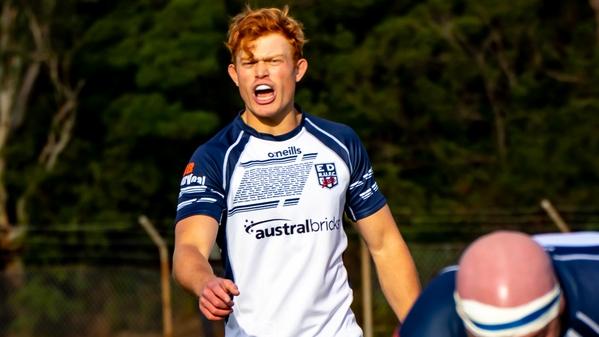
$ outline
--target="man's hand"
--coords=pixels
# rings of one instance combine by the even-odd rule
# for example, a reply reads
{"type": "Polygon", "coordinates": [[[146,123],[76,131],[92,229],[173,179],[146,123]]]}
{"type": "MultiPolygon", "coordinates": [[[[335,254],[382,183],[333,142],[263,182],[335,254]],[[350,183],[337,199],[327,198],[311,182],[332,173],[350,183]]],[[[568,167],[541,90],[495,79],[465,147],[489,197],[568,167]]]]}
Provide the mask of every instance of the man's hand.
{"type": "Polygon", "coordinates": [[[227,317],[233,310],[232,308],[234,304],[233,297],[239,295],[239,291],[236,285],[231,280],[215,277],[208,281],[202,290],[199,300],[199,308],[208,320],[221,320],[227,317]]]}

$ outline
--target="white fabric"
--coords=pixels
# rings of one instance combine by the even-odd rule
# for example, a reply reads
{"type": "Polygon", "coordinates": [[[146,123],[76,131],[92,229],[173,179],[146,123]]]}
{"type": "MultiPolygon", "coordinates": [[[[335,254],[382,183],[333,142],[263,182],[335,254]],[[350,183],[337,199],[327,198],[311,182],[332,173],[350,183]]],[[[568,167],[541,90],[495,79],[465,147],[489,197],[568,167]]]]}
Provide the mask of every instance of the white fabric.
{"type": "Polygon", "coordinates": [[[176,220],[199,214],[211,216],[221,224],[217,240],[224,262],[224,276],[234,281],[241,293],[234,298],[233,311],[226,322],[225,333],[226,337],[362,337],[362,332],[351,309],[353,296],[342,256],[348,241],[343,226],[344,212],[354,221],[373,214],[385,205],[385,199],[376,184],[367,154],[356,133],[348,127],[305,114],[301,126],[287,134],[275,136],[260,133],[244,124],[239,116],[211,139],[197,149],[186,169],[182,181],[176,220]]]}
{"type": "Polygon", "coordinates": [[[579,247],[592,246],[596,245],[599,241],[599,232],[573,232],[569,233],[552,233],[536,234],[532,238],[545,248],[556,246],[565,247],[579,247]]]}
{"type": "Polygon", "coordinates": [[[461,298],[456,290],[454,293],[454,298],[458,314],[462,319],[468,330],[472,332],[475,336],[484,337],[516,337],[525,335],[540,330],[558,315],[559,311],[561,291],[559,285],[556,284],[554,288],[544,295],[532,301],[522,305],[514,307],[497,307],[473,300],[461,298]],[[518,322],[526,317],[539,311],[543,309],[543,313],[539,312],[540,316],[535,319],[518,322]],[[543,308],[553,302],[553,304],[547,308],[543,308]],[[508,325],[502,328],[501,325],[508,325]]]}

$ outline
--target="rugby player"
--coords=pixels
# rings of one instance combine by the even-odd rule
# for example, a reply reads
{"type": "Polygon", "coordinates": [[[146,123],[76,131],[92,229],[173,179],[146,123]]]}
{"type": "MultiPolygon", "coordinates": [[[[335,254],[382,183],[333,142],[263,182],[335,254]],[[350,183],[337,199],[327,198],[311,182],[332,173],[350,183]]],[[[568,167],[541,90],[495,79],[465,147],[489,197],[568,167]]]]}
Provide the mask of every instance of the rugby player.
{"type": "Polygon", "coordinates": [[[384,294],[399,320],[404,318],[420,290],[416,269],[411,256],[377,183],[367,154],[356,133],[347,126],[320,118],[302,110],[294,101],[296,85],[305,75],[309,64],[303,55],[304,35],[301,24],[284,9],[268,8],[248,9],[231,20],[227,43],[232,57],[227,71],[238,89],[245,106],[234,120],[196,150],[184,171],[177,208],[173,270],[175,279],[198,298],[200,311],[210,320],[226,320],[225,335],[239,337],[259,336],[294,337],[302,336],[347,337],[363,336],[350,307],[353,298],[342,256],[348,244],[343,224],[344,213],[352,220],[372,255],[384,294]],[[225,265],[225,275],[215,275],[208,260],[215,241],[219,246],[225,265]]]}
{"type": "Polygon", "coordinates": [[[413,307],[400,330],[400,337],[468,337],[599,337],[599,232],[589,232],[545,234],[530,236],[516,231],[498,231],[486,235],[474,241],[464,252],[457,267],[447,268],[427,286],[413,307]]]}

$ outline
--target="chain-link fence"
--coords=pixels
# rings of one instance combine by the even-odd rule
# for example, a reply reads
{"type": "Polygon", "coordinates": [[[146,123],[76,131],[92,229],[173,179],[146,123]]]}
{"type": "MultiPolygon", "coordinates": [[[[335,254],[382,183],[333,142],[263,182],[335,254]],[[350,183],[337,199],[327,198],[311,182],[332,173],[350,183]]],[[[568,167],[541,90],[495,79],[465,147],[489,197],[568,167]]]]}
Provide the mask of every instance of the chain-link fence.
{"type": "MultiPolygon", "coordinates": [[[[90,244],[83,244],[81,238],[89,234],[68,231],[42,232],[37,236],[31,231],[30,242],[40,240],[36,247],[29,247],[29,257],[22,274],[0,274],[0,337],[163,337],[163,327],[160,265],[156,248],[139,226],[129,226],[138,229],[135,233],[128,229],[117,228],[105,242],[110,249],[98,246],[97,240],[90,244]],[[31,252],[40,254],[49,247],[41,245],[51,241],[53,249],[61,247],[61,252],[51,259],[46,258],[32,259],[31,252]],[[57,238],[75,235],[79,239],[77,245],[57,238]],[[100,247],[104,253],[99,256],[100,247]]],[[[555,231],[555,227],[548,220],[523,223],[510,219],[481,227],[482,222],[466,223],[451,221],[450,225],[437,228],[428,233],[405,225],[402,230],[417,266],[423,286],[427,284],[434,275],[443,268],[457,262],[459,255],[472,238],[496,228],[522,229],[531,232],[555,231]]],[[[206,322],[198,311],[196,299],[184,291],[171,280],[170,288],[172,305],[173,337],[223,337],[223,323],[206,322]]],[[[349,245],[344,257],[354,295],[353,308],[359,322],[362,322],[362,283],[360,271],[360,239],[350,226],[348,230],[349,245]]],[[[373,293],[373,331],[375,337],[389,337],[398,322],[386,303],[373,271],[372,275],[373,293]]],[[[599,229],[598,217],[593,215],[572,230],[599,229]]],[[[215,260],[216,271],[221,265],[215,260]]],[[[172,238],[172,233],[163,236],[172,238]]]]}
{"type": "MultiPolygon", "coordinates": [[[[27,267],[22,275],[5,275],[0,278],[0,337],[103,337],[107,336],[126,337],[162,337],[162,312],[160,270],[140,267],[76,265],[54,266],[53,265],[27,267]]],[[[193,297],[172,282],[173,337],[213,337],[222,336],[222,324],[203,321],[193,297]]],[[[417,244],[412,247],[413,255],[419,266],[423,279],[429,278],[435,271],[454,260],[459,248],[453,245],[435,245],[417,244]]],[[[389,336],[396,322],[379,290],[375,288],[374,301],[375,332],[377,336],[389,336]]],[[[354,309],[359,320],[361,315],[361,283],[359,279],[359,262],[352,257],[359,255],[351,249],[346,260],[355,296],[354,309]]],[[[376,275],[373,280],[376,286],[376,275]]]]}
{"type": "MultiPolygon", "coordinates": [[[[69,266],[42,266],[38,267],[28,267],[23,275],[6,275],[0,279],[0,336],[13,337],[93,337],[109,336],[130,337],[143,336],[147,337],[162,336],[162,312],[160,274],[159,270],[125,267],[69,266]]],[[[175,336],[202,336],[200,318],[192,298],[173,285],[173,294],[172,298],[175,323],[177,327],[175,336]]]]}

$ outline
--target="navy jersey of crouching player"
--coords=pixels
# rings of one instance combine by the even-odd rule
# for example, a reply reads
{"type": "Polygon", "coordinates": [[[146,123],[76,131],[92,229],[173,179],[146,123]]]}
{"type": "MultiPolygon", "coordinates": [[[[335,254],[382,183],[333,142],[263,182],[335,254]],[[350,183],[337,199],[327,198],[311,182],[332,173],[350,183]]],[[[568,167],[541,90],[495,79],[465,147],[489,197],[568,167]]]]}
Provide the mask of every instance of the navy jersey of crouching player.
{"type": "Polygon", "coordinates": [[[212,139],[196,150],[182,180],[176,221],[195,214],[209,215],[219,220],[220,226],[217,241],[225,261],[226,276],[236,283],[242,293],[235,300],[235,309],[226,324],[227,331],[233,333],[240,326],[263,335],[283,335],[362,336],[351,309],[352,293],[342,261],[342,252],[347,248],[347,238],[343,229],[342,218],[344,212],[355,221],[377,212],[386,202],[373,177],[373,171],[365,150],[354,131],[346,126],[303,113],[300,125],[288,134],[275,136],[259,133],[244,123],[239,116],[212,139]]]}
{"type": "MultiPolygon", "coordinates": [[[[599,337],[599,233],[591,232],[582,232],[567,234],[547,234],[537,235],[532,238],[542,245],[551,258],[554,269],[564,296],[566,305],[565,310],[561,317],[562,332],[559,336],[570,337],[599,337]]],[[[400,331],[400,337],[467,337],[463,322],[456,311],[454,295],[457,267],[451,267],[446,269],[430,282],[414,305],[400,331]]]]}

